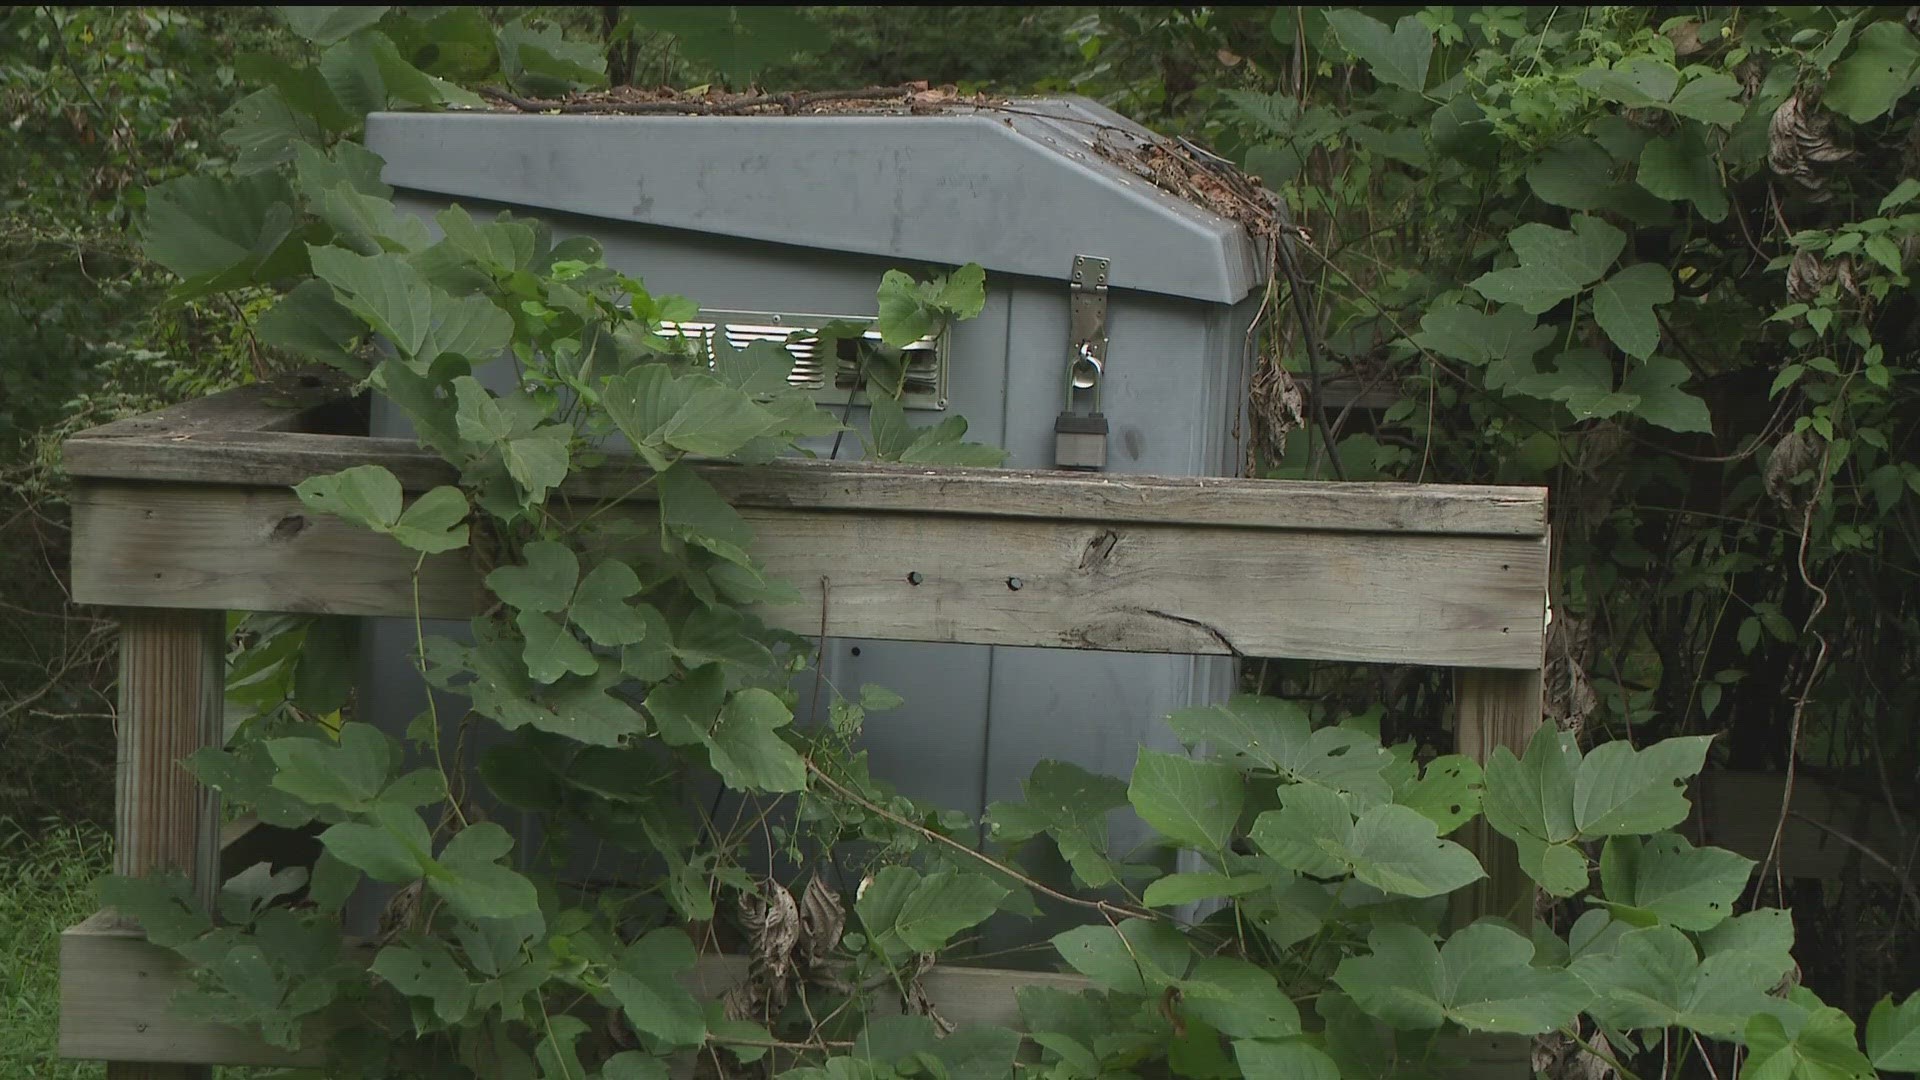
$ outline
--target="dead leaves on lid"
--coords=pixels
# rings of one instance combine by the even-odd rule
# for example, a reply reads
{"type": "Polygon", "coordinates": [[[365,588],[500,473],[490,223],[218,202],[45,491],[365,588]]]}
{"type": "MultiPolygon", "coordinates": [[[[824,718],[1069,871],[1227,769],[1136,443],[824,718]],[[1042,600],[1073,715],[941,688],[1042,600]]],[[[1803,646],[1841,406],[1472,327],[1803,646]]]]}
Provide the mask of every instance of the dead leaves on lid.
{"type": "Polygon", "coordinates": [[[762,882],[756,892],[742,892],[736,906],[747,943],[750,966],[747,978],[729,990],[723,1000],[727,1016],[734,1019],[759,1019],[784,1009],[795,985],[804,980],[832,987],[838,984],[829,964],[844,930],[846,916],[843,902],[821,875],[814,876],[798,902],[787,888],[771,878],[762,882]]]}

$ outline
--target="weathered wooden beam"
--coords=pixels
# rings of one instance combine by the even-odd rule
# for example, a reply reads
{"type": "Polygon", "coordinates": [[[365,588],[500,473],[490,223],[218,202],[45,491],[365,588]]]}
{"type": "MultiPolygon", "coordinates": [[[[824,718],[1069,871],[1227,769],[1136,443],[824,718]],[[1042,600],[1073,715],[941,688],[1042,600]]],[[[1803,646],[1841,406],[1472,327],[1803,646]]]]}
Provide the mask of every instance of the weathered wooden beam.
{"type": "MultiPolygon", "coordinates": [[[[749,468],[714,462],[701,471],[735,506],[1176,524],[1431,535],[1539,537],[1546,533],[1546,494],[1543,488],[1285,481],[957,468],[792,459],[749,468]]],[[[414,492],[458,481],[452,466],[406,440],[284,432],[211,432],[182,436],[100,438],[90,431],[64,443],[64,469],[75,478],[248,486],[292,486],[309,477],[367,464],[384,465],[414,492]]],[[[627,498],[641,502],[655,501],[651,487],[634,489],[643,472],[630,458],[616,455],[611,463],[572,475],[559,493],[573,502],[627,498]]]]}
{"type": "MultiPolygon", "coordinates": [[[[182,1020],[168,1005],[174,994],[189,985],[185,963],[172,953],[148,943],[139,932],[120,928],[105,914],[97,914],[61,934],[62,1005],[59,1049],[64,1058],[119,1060],[138,1055],[150,1060],[232,1065],[313,1066],[321,1064],[322,1052],[312,1049],[292,1053],[272,1047],[250,1034],[217,1024],[182,1020]]],[[[1038,986],[1073,992],[1089,987],[1088,980],[1076,974],[937,965],[920,978],[928,998],[942,1016],[963,1028],[987,1023],[1024,1031],[1016,996],[1020,988],[1038,986]]],[[[703,957],[682,981],[696,996],[716,998],[746,975],[749,963],[743,956],[713,955],[703,957]]],[[[1526,1052],[1525,1038],[1459,1038],[1453,1047],[1474,1062],[1505,1061],[1526,1052]]],[[[875,994],[874,1015],[898,1014],[898,999],[885,992],[875,994]]],[[[325,1032],[309,1027],[307,1041],[317,1046],[325,1032]]]]}
{"type": "Polygon", "coordinates": [[[220,434],[344,429],[339,419],[358,410],[348,391],[348,380],[336,371],[317,369],[286,374],[268,382],[252,384],[95,427],[77,437],[106,445],[120,440],[178,442],[220,434]]]}
{"type": "MultiPolygon", "coordinates": [[[[795,584],[804,602],[763,612],[770,622],[809,635],[820,632],[824,577],[827,633],[838,637],[1212,655],[1236,655],[1500,668],[1539,664],[1546,574],[1545,547],[1539,538],[1403,533],[1344,533],[1285,528],[1063,520],[950,513],[899,513],[747,505],[741,511],[758,536],[754,548],[773,577],[795,584]]],[[[82,603],[390,616],[412,615],[414,556],[389,539],[302,506],[289,489],[93,480],[74,485],[74,596],[82,603]]],[[[427,559],[419,582],[422,615],[461,619],[475,613],[482,593],[463,552],[427,559]]],[[[620,512],[645,521],[655,508],[639,504],[620,512]]]]}
{"type": "MultiPolygon", "coordinates": [[[[121,615],[114,872],[128,876],[170,869],[188,874],[202,903],[211,907],[219,890],[220,821],[216,793],[198,783],[182,766],[182,760],[201,748],[219,744],[223,734],[224,682],[224,612],[197,610],[125,610],[121,615]]],[[[203,1070],[170,1064],[180,1059],[132,1060],[110,1070],[110,1080],[193,1080],[211,1075],[203,1070]]]]}

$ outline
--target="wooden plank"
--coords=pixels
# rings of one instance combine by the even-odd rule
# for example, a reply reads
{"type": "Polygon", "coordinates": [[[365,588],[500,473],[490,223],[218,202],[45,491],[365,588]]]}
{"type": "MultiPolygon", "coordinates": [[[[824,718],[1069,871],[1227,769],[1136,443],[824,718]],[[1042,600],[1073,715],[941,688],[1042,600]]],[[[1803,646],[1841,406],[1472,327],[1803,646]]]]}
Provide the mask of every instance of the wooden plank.
{"type": "MultiPolygon", "coordinates": [[[[128,610],[121,615],[114,872],[132,876],[160,870],[177,870],[188,874],[202,903],[211,908],[219,890],[219,813],[216,793],[198,783],[179,763],[197,750],[220,743],[223,732],[224,690],[224,613],[216,611],[128,610]]],[[[110,1080],[188,1080],[210,1076],[205,1070],[175,1067],[169,1057],[131,1063],[110,1070],[110,1080]]]]}
{"type": "MultiPolygon", "coordinates": [[[[939,469],[887,463],[822,462],[793,459],[749,468],[720,463],[702,465],[702,472],[735,506],[1151,523],[1202,524],[1269,529],[1538,537],[1546,530],[1546,494],[1543,488],[1281,481],[986,469],[939,469]]],[[[412,491],[458,481],[451,466],[407,440],[276,432],[206,433],[189,438],[99,438],[91,431],[65,443],[65,469],[74,477],[246,486],[294,485],[309,477],[364,464],[384,464],[412,491]]],[[[618,456],[612,463],[575,474],[560,490],[566,500],[653,499],[651,488],[634,491],[642,469],[618,456]]]]}
{"type": "MultiPolygon", "coordinates": [[[[1920,839],[1915,807],[1904,807],[1896,818],[1876,780],[1864,780],[1857,786],[1803,773],[1795,779],[1791,810],[1783,833],[1780,863],[1784,877],[1838,882],[1851,872],[1865,883],[1900,884],[1911,890],[1919,873],[1920,839]]],[[[1765,859],[1779,815],[1785,778],[1778,774],[1718,771],[1697,776],[1689,792],[1692,809],[1689,818],[1678,830],[1692,842],[1726,848],[1757,861],[1765,859]]]]}
{"type": "MultiPolygon", "coordinates": [[[[1542,721],[1542,683],[1538,670],[1469,669],[1456,674],[1456,751],[1484,764],[1499,745],[1521,755],[1542,721]]],[[[1487,872],[1487,877],[1451,897],[1455,925],[1463,926],[1482,916],[1502,917],[1524,928],[1533,921],[1535,884],[1519,867],[1516,847],[1479,818],[1463,829],[1457,839],[1476,853],[1487,872]]]]}
{"type": "Polygon", "coordinates": [[[169,444],[202,438],[217,433],[311,431],[320,417],[332,418],[357,410],[347,391],[350,382],[341,373],[324,368],[291,373],[267,382],[252,384],[92,428],[74,437],[101,445],[130,440],[169,444]]]}
{"type": "MultiPolygon", "coordinates": [[[[825,624],[829,635],[854,638],[1503,668],[1536,667],[1541,653],[1547,553],[1540,538],[1334,532],[746,506],[742,512],[759,537],[754,548],[774,577],[797,585],[804,602],[764,612],[770,622],[810,636],[821,630],[821,578],[831,581],[825,624]]],[[[74,485],[74,596],[82,603],[397,616],[411,615],[414,556],[390,540],[326,515],[312,515],[285,489],[93,480],[74,485]]],[[[462,618],[474,614],[481,592],[462,552],[427,560],[419,587],[424,616],[462,618]]],[[[644,517],[649,508],[615,511],[644,517]]]]}
{"type": "MultiPolygon", "coordinates": [[[[176,955],[148,943],[139,932],[117,927],[105,914],[98,914],[62,933],[60,1054],[68,1058],[119,1060],[142,1054],[149,1060],[227,1065],[318,1066],[323,1056],[317,1049],[290,1052],[271,1047],[252,1035],[222,1025],[179,1019],[168,1008],[173,995],[190,984],[185,965],[176,955]]],[[[1082,975],[939,964],[924,974],[921,985],[940,1014],[962,1028],[989,1023],[1025,1031],[1015,995],[1021,987],[1037,986],[1077,993],[1091,985],[1082,975]]],[[[703,956],[682,982],[699,997],[716,998],[737,982],[749,965],[744,956],[703,956]]],[[[1458,1039],[1453,1048],[1477,1065],[1525,1057],[1528,1039],[1475,1037],[1458,1039]]],[[[898,1013],[896,996],[876,993],[873,1015],[898,1013]]],[[[317,1046],[326,1033],[318,1025],[307,1028],[307,1041],[317,1046]]],[[[691,1057],[683,1057],[675,1076],[690,1074],[691,1057]]]]}

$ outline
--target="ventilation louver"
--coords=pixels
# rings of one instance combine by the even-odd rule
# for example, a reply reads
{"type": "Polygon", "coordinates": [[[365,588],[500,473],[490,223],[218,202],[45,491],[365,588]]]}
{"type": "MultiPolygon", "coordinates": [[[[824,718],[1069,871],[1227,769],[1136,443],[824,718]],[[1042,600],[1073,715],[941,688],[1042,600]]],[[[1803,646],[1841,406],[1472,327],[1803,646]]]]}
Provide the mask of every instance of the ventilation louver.
{"type": "MultiPolygon", "coordinates": [[[[792,333],[813,330],[836,319],[865,322],[869,318],[744,311],[702,310],[700,321],[661,323],[661,333],[697,340],[710,362],[714,357],[717,336],[723,332],[730,347],[740,350],[756,342],[786,343],[786,349],[795,361],[789,380],[792,385],[812,390],[823,405],[843,405],[852,391],[854,404],[865,404],[864,385],[855,388],[859,365],[850,342],[842,343],[837,358],[822,357],[815,338],[786,341],[792,333]],[[832,383],[828,384],[827,371],[830,362],[833,369],[832,383]]],[[[919,339],[904,348],[907,360],[902,404],[909,409],[943,410],[947,407],[947,336],[944,332],[919,339]]],[[[863,337],[876,344],[881,341],[878,331],[868,331],[863,337]]]]}

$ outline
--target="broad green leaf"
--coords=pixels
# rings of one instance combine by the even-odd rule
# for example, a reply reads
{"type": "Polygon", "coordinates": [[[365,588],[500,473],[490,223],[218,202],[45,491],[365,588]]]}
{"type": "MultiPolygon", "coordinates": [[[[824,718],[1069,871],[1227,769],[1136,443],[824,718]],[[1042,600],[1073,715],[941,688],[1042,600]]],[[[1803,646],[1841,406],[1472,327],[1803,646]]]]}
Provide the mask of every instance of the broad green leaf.
{"type": "Polygon", "coordinates": [[[1649,192],[1663,199],[1690,202],[1708,222],[1724,221],[1729,209],[1725,188],[1715,164],[1715,157],[1698,130],[1688,125],[1675,134],[1654,139],[1643,150],[1636,175],[1637,182],[1649,192]]]}
{"type": "Polygon", "coordinates": [[[427,939],[413,944],[392,944],[382,948],[371,966],[371,971],[407,997],[427,998],[435,1015],[442,1023],[456,1024],[467,1015],[473,1003],[474,988],[461,965],[439,941],[427,939]]]}
{"type": "Polygon", "coordinates": [[[1278,1039],[1299,1034],[1302,1026],[1296,1005],[1278,988],[1273,973],[1245,960],[1221,955],[1201,958],[1180,986],[1182,1011],[1231,1038],[1278,1039]]]}
{"type": "Polygon", "coordinates": [[[1140,751],[1128,790],[1128,799],[1141,818],[1164,835],[1185,844],[1218,853],[1224,851],[1245,799],[1243,778],[1238,770],[1223,764],[1193,760],[1184,756],[1150,750],[1140,751]]]}
{"type": "Polygon", "coordinates": [[[1740,120],[1744,111],[1740,98],[1742,91],[1740,84],[1731,76],[1720,72],[1708,72],[1691,77],[1664,107],[1680,116],[1729,128],[1740,120]]]}
{"type": "Polygon", "coordinates": [[[1731,914],[1734,902],[1747,884],[1754,861],[1718,848],[1695,848],[1678,834],[1662,833],[1644,840],[1636,836],[1616,836],[1608,841],[1600,862],[1602,885],[1607,902],[1649,912],[1661,922],[1684,930],[1705,931],[1724,921],[1731,914]]]}
{"type": "Polygon", "coordinates": [[[1425,765],[1418,778],[1397,785],[1392,797],[1394,803],[1413,809],[1433,822],[1439,835],[1445,836],[1479,814],[1484,786],[1482,767],[1471,758],[1456,753],[1435,758],[1425,765]]]}
{"type": "Polygon", "coordinates": [[[1561,143],[1544,153],[1527,171],[1526,178],[1534,194],[1547,203],[1582,211],[1590,211],[1602,207],[1606,190],[1612,181],[1613,163],[1607,152],[1588,139],[1574,138],[1561,143]]]}
{"type": "Polygon", "coordinates": [[[1115,778],[1097,775],[1069,763],[1046,760],[1037,763],[1023,784],[1024,803],[995,802],[986,811],[993,839],[1015,844],[1046,832],[1053,840],[1079,882],[1089,888],[1103,888],[1119,881],[1120,870],[1108,856],[1107,814],[1127,804],[1126,784],[1115,778]]]}
{"type": "Polygon", "coordinates": [[[1669,738],[1644,750],[1636,750],[1624,740],[1600,744],[1582,758],[1573,793],[1573,823],[1582,836],[1594,837],[1652,833],[1673,826],[1685,818],[1688,809],[1683,781],[1701,771],[1711,736],[1669,738]]]}
{"type": "Polygon", "coordinates": [[[1437,951],[1426,933],[1408,924],[1378,925],[1369,936],[1370,953],[1342,960],[1333,979],[1364,1011],[1397,1027],[1426,1030],[1449,1020],[1469,1030],[1539,1035],[1569,1023],[1593,995],[1581,979],[1569,972],[1533,966],[1533,942],[1498,924],[1482,921],[1457,932],[1437,951]]]}
{"type": "Polygon", "coordinates": [[[413,550],[428,554],[436,554],[465,547],[468,541],[468,529],[464,522],[469,508],[464,494],[458,488],[440,485],[420,497],[403,512],[391,530],[391,535],[403,545],[413,550]]]}
{"type": "Polygon", "coordinates": [[[363,871],[376,880],[392,883],[410,882],[422,876],[430,864],[431,838],[414,809],[376,803],[373,816],[376,823],[342,822],[329,827],[320,837],[323,846],[334,858],[363,871]]]}
{"type": "Polygon", "coordinates": [[[294,672],[292,701],[302,709],[321,716],[337,711],[348,703],[358,672],[358,620],[339,616],[316,616],[307,626],[300,648],[294,672]]]}
{"type": "Polygon", "coordinates": [[[447,845],[438,860],[441,873],[428,874],[429,887],[446,900],[455,913],[469,919],[504,919],[534,914],[540,909],[533,881],[496,861],[509,853],[513,840],[502,827],[488,821],[463,828],[447,845]]]}
{"type": "Polygon", "coordinates": [[[198,174],[182,176],[148,190],[146,213],[140,228],[145,254],[189,283],[218,281],[221,287],[246,283],[252,272],[276,254],[294,227],[293,194],[284,176],[277,172],[266,172],[229,180],[198,174]]]}
{"type": "Polygon", "coordinates": [[[689,746],[702,744],[710,727],[714,724],[725,702],[725,681],[719,664],[710,664],[695,669],[676,681],[659,683],[651,690],[645,700],[645,707],[656,723],[661,739],[669,746],[689,746]]]}
{"type": "Polygon", "coordinates": [[[1192,948],[1184,935],[1167,923],[1137,919],[1122,920],[1118,928],[1104,924],[1081,926],[1055,936],[1051,941],[1065,961],[1101,989],[1126,994],[1150,994],[1173,985],[1184,978],[1193,959],[1192,948]]]}
{"type": "Polygon", "coordinates": [[[1265,881],[1257,875],[1227,875],[1212,871],[1173,874],[1157,879],[1148,885],[1143,895],[1143,902],[1150,907],[1170,907],[1188,904],[1203,900],[1242,895],[1257,891],[1265,886],[1265,881]]]}
{"type": "Polygon", "coordinates": [[[1324,17],[1346,50],[1366,63],[1374,77],[1381,82],[1417,93],[1425,90],[1433,48],[1433,35],[1416,16],[1404,16],[1390,32],[1385,24],[1353,9],[1333,8],[1325,10],[1324,17]]]}
{"type": "Polygon", "coordinates": [[[330,45],[378,22],[390,8],[384,6],[288,6],[275,9],[295,33],[306,40],[318,45],[330,45]]]}
{"type": "Polygon", "coordinates": [[[1664,108],[1674,97],[1679,84],[1680,74],[1672,65],[1649,56],[1641,55],[1623,58],[1610,67],[1603,62],[1580,72],[1575,79],[1576,83],[1603,99],[1617,102],[1630,108],[1664,108]]]}
{"type": "Polygon", "coordinates": [[[1240,767],[1274,772],[1290,783],[1312,783],[1359,797],[1363,805],[1386,800],[1392,789],[1382,774],[1392,757],[1374,738],[1347,728],[1326,727],[1315,730],[1298,704],[1273,698],[1241,694],[1222,704],[1178,710],[1168,717],[1168,724],[1186,746],[1206,743],[1215,754],[1221,754],[1240,767]]]}
{"type": "Polygon", "coordinates": [[[778,792],[802,791],[806,783],[806,766],[796,750],[779,737],[776,730],[791,723],[792,713],[771,691],[749,687],[730,696],[706,738],[712,764],[730,789],[778,792]]]}
{"type": "Polygon", "coordinates": [[[1582,759],[1572,737],[1547,724],[1535,732],[1522,758],[1517,758],[1506,747],[1496,747],[1484,770],[1483,810],[1490,825],[1500,833],[1516,840],[1525,835],[1550,844],[1572,840],[1577,834],[1573,808],[1574,791],[1582,759]]]}
{"type": "Polygon", "coordinates": [[[321,138],[321,129],[312,119],[292,107],[278,88],[268,87],[241,99],[222,117],[228,125],[220,140],[237,151],[232,169],[236,176],[249,176],[278,167],[293,159],[297,149],[321,138]]]}
{"type": "Polygon", "coordinates": [[[707,1037],[707,1026],[700,1003],[676,978],[694,966],[697,958],[690,938],[683,929],[671,927],[653,930],[626,948],[609,980],[609,986],[634,1028],[673,1048],[699,1046],[707,1037]]]}
{"type": "Polygon", "coordinates": [[[166,871],[136,877],[114,874],[99,878],[96,888],[102,904],[138,920],[149,941],[168,949],[181,950],[213,929],[213,923],[196,897],[194,888],[181,873],[166,871]]]}
{"type": "Polygon", "coordinates": [[[605,57],[597,48],[584,42],[569,41],[556,26],[529,27],[522,18],[514,18],[502,26],[498,33],[498,47],[501,70],[517,88],[536,95],[557,95],[605,83],[605,57]]]}
{"type": "Polygon", "coordinates": [[[390,531],[401,515],[403,495],[399,481],[383,466],[365,465],[350,468],[336,473],[312,477],[295,486],[295,491],[305,505],[316,511],[333,514],[351,522],[384,533],[390,531]]]}
{"type": "Polygon", "coordinates": [[[309,279],[285,295],[255,323],[255,332],[263,343],[305,359],[322,362],[357,376],[366,375],[367,365],[355,357],[352,346],[368,332],[365,324],[334,299],[332,288],[323,282],[309,279]]]}
{"type": "Polygon", "coordinates": [[[890,866],[878,871],[854,905],[871,944],[885,955],[893,957],[911,956],[944,948],[955,935],[989,918],[1008,892],[985,875],[942,870],[925,877],[905,866],[890,866]]]}
{"type": "Polygon", "coordinates": [[[1752,911],[1727,920],[1696,936],[1702,954],[1709,958],[1722,953],[1743,953],[1758,962],[1771,964],[1776,978],[1792,969],[1794,965],[1791,953],[1794,941],[1794,928],[1790,912],[1780,909],[1768,908],[1752,911]]]}
{"type": "Polygon", "coordinates": [[[368,255],[383,252],[408,252],[427,247],[430,239],[425,223],[415,217],[400,213],[389,200],[360,192],[347,184],[340,184],[310,198],[310,209],[335,231],[335,242],[368,255]]]}
{"type": "Polygon", "coordinates": [[[1284,1077],[1288,1080],[1341,1080],[1341,1069],[1326,1052],[1304,1038],[1271,1041],[1242,1039],[1234,1042],[1234,1057],[1245,1077],[1284,1077]]]}
{"type": "Polygon", "coordinates": [[[608,559],[596,565],[580,583],[568,613],[570,619],[596,643],[607,646],[629,645],[644,640],[650,623],[640,609],[625,602],[628,598],[641,591],[641,583],[632,568],[618,560],[608,559]]]}
{"type": "Polygon", "coordinates": [[[1593,311],[1596,320],[1609,337],[1623,352],[1642,360],[1649,358],[1660,342],[1660,326],[1652,308],[1671,302],[1674,296],[1670,274],[1665,266],[1652,263],[1639,263],[1622,269],[1594,288],[1593,311]]]}
{"type": "Polygon", "coordinates": [[[1591,950],[1576,958],[1571,967],[1598,995],[1588,1011],[1603,1023],[1622,1029],[1685,1027],[1709,1038],[1726,1039],[1738,1037],[1750,1016],[1773,1007],[1767,992],[1779,975],[1766,960],[1744,952],[1718,954],[1701,961],[1692,943],[1679,931],[1666,925],[1622,932],[1611,950],[1591,950]]]}
{"type": "Polygon", "coordinates": [[[1890,993],[1875,1005],[1868,1020],[1865,1035],[1865,1045],[1874,1067],[1881,1070],[1909,1073],[1920,1072],[1920,994],[1914,994],[1896,1008],[1890,993]]]}
{"type": "Polygon", "coordinates": [[[1832,68],[1822,99],[1824,107],[1844,115],[1855,124],[1864,124],[1885,114],[1913,88],[1915,70],[1920,64],[1920,43],[1899,21],[1883,19],[1872,23],[1861,32],[1852,52],[1832,68]]]}
{"type": "MultiPolygon", "coordinates": [[[[637,1051],[623,1051],[609,1058],[601,1068],[601,1080],[668,1080],[670,1075],[665,1059],[637,1051]]],[[[748,1037],[762,1037],[757,1034],[748,1037]]]]}
{"type": "Polygon", "coordinates": [[[1520,259],[1520,267],[1489,272],[1471,283],[1477,291],[1498,302],[1519,304],[1528,314],[1539,315],[1598,280],[1618,257],[1625,244],[1625,234],[1598,218],[1578,214],[1573,220],[1571,232],[1533,221],[1509,232],[1509,243],[1520,259]]]}
{"type": "Polygon", "coordinates": [[[889,270],[883,276],[877,291],[878,316],[875,322],[885,343],[898,349],[913,343],[933,332],[937,326],[935,313],[931,311],[918,286],[908,274],[897,270],[889,270]]]}
{"type": "Polygon", "coordinates": [[[318,68],[334,98],[349,115],[364,118],[366,114],[385,109],[389,103],[388,87],[382,71],[377,43],[385,40],[378,32],[362,30],[335,41],[322,52],[318,68]]]}
{"type": "Polygon", "coordinates": [[[420,370],[446,352],[474,360],[488,360],[505,350],[513,335],[511,318],[484,296],[475,295],[456,297],[432,286],[406,258],[393,253],[361,256],[340,247],[308,247],[314,273],[336,289],[347,307],[385,337],[420,370]]]}
{"type": "Polygon", "coordinates": [[[1333,790],[1316,785],[1300,784],[1280,789],[1281,809],[1261,813],[1252,824],[1249,837],[1259,850],[1283,867],[1319,878],[1330,878],[1350,871],[1351,867],[1340,855],[1353,833],[1353,817],[1345,801],[1333,790]]]}
{"type": "Polygon", "coordinates": [[[1649,422],[1676,432],[1712,434],[1712,415],[1703,399],[1679,389],[1680,384],[1692,378],[1692,373],[1682,361],[1655,355],[1631,369],[1622,385],[1622,391],[1640,399],[1633,407],[1634,414],[1649,422]]]}
{"type": "Polygon", "coordinates": [[[777,417],[759,405],[747,394],[706,377],[694,377],[688,399],[657,432],[658,437],[669,446],[695,454],[713,457],[726,457],[776,427],[777,417]]]}
{"type": "Polygon", "coordinates": [[[522,657],[530,676],[538,683],[545,685],[553,684],[566,674],[593,675],[599,668],[599,661],[572,633],[568,626],[548,615],[536,611],[522,610],[516,615],[515,624],[524,639],[522,657]]]}
{"type": "Polygon", "coordinates": [[[369,808],[386,784],[397,757],[391,738],[367,723],[343,724],[338,741],[296,736],[271,740],[265,744],[277,768],[272,781],[274,787],[309,803],[332,806],[355,812],[369,808]]]}
{"type": "Polygon", "coordinates": [[[979,264],[970,263],[955,270],[939,282],[940,288],[935,301],[937,306],[955,320],[970,320],[980,315],[985,306],[985,271],[979,264]]]}
{"type": "Polygon", "coordinates": [[[743,549],[750,545],[752,537],[751,529],[735,510],[725,502],[714,488],[688,464],[678,464],[660,474],[657,481],[661,503],[663,525],[686,538],[717,541],[743,549]]]}
{"type": "Polygon", "coordinates": [[[1764,1013],[1751,1017],[1743,1030],[1749,1055],[1740,1072],[1741,1080],[1874,1080],[1874,1066],[1859,1048],[1852,1019],[1839,1009],[1822,1005],[1810,1010],[1796,1031],[1789,1031],[1778,1015],[1764,1013]]]}
{"type": "Polygon", "coordinates": [[[1361,814],[1339,856],[1349,865],[1358,879],[1387,893],[1415,898],[1444,895],[1487,875],[1473,854],[1459,844],[1437,838],[1434,822],[1411,808],[1395,805],[1378,805],[1361,814]]]}
{"type": "Polygon", "coordinates": [[[551,613],[564,611],[572,599],[578,580],[579,568],[577,556],[565,545],[552,541],[541,540],[528,543],[522,550],[523,564],[498,567],[486,579],[487,588],[508,605],[518,610],[551,613]]]}

